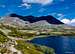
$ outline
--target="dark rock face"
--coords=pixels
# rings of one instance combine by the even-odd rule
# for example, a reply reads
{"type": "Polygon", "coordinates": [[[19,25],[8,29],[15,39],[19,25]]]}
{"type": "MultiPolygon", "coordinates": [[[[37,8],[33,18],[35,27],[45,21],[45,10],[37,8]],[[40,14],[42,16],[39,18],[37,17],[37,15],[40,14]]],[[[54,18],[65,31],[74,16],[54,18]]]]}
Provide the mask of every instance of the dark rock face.
{"type": "Polygon", "coordinates": [[[27,21],[29,21],[31,23],[38,22],[36,21],[46,20],[48,23],[53,24],[65,24],[63,23],[52,16],[49,15],[47,16],[36,17],[32,16],[22,16],[15,14],[10,14],[10,17],[17,17],[22,20],[27,21]]]}

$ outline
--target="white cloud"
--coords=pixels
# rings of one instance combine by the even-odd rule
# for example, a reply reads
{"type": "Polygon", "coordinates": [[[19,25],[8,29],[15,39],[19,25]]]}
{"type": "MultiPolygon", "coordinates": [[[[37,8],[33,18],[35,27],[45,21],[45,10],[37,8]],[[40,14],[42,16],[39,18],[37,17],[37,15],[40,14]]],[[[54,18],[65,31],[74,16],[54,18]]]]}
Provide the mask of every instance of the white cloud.
{"type": "Polygon", "coordinates": [[[54,1],[52,0],[22,0],[24,4],[25,3],[38,3],[44,5],[50,4],[54,1]]]}
{"type": "Polygon", "coordinates": [[[31,6],[32,5],[25,3],[24,3],[19,6],[17,7],[26,7],[28,10],[31,6]]]}
{"type": "Polygon", "coordinates": [[[66,19],[63,19],[60,21],[66,24],[70,24],[72,22],[70,20],[65,18],[66,19]]]}
{"type": "Polygon", "coordinates": [[[28,10],[30,8],[32,3],[35,3],[43,5],[51,4],[53,1],[54,0],[22,0],[23,3],[19,6],[17,7],[26,7],[28,10]]]}
{"type": "Polygon", "coordinates": [[[21,6],[26,6],[26,8],[30,8],[32,6],[30,4],[24,3],[25,4],[21,4],[21,6]]]}
{"type": "Polygon", "coordinates": [[[71,23],[75,23],[75,19],[73,19],[72,18],[71,23]]]}
{"type": "Polygon", "coordinates": [[[75,19],[73,19],[72,18],[71,23],[70,25],[75,26],[75,19]]]}
{"type": "Polygon", "coordinates": [[[75,19],[70,20],[65,18],[66,19],[62,19],[61,22],[62,22],[69,25],[74,26],[75,26],[75,19]]]}

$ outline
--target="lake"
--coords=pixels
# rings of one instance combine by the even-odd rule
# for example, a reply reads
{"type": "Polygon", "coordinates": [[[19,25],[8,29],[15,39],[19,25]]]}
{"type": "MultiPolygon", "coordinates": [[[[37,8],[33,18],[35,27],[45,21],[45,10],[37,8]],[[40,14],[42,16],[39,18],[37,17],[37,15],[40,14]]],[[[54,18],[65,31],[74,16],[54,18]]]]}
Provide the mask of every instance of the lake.
{"type": "Polygon", "coordinates": [[[48,47],[54,48],[55,49],[55,53],[58,54],[75,54],[75,37],[71,36],[73,37],[67,36],[48,36],[50,37],[38,38],[34,39],[31,41],[29,41],[35,44],[44,45],[48,47]]]}

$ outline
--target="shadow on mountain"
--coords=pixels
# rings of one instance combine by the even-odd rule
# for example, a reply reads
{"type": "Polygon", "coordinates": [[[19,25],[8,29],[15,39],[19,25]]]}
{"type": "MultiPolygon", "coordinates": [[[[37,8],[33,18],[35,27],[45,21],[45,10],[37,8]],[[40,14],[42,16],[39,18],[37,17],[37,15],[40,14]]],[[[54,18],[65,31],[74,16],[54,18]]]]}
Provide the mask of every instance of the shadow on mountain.
{"type": "Polygon", "coordinates": [[[10,14],[10,17],[17,17],[22,20],[27,21],[29,21],[31,23],[37,22],[38,21],[45,20],[50,24],[65,24],[63,23],[52,16],[50,15],[46,16],[36,17],[29,15],[31,16],[22,16],[15,14],[10,14]]]}

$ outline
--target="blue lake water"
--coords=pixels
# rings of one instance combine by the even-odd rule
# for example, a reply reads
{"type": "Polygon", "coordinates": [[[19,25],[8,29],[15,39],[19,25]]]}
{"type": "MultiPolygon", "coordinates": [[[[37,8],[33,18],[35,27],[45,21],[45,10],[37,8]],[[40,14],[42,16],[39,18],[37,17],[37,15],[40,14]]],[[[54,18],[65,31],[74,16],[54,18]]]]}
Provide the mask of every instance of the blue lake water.
{"type": "Polygon", "coordinates": [[[66,37],[64,36],[58,37],[60,36],[49,36],[51,37],[39,38],[33,39],[31,42],[35,44],[44,45],[55,49],[55,53],[58,54],[75,54],[75,37],[71,37],[67,36],[66,37]]]}

